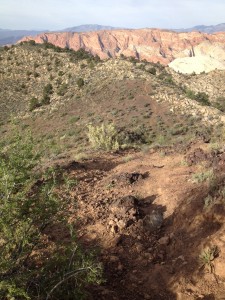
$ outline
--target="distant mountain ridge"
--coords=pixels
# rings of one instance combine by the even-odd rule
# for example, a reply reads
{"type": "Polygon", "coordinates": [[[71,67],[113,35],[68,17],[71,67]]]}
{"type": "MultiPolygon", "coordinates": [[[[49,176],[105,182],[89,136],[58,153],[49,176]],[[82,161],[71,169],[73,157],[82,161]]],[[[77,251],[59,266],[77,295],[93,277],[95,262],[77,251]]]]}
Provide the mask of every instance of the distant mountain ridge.
{"type": "MultiPolygon", "coordinates": [[[[49,30],[17,30],[1,29],[0,27],[0,46],[6,45],[9,44],[13,44],[20,40],[21,39],[26,36],[35,36],[39,34],[47,32],[51,32],[49,30]]],[[[87,24],[83,25],[67,28],[61,30],[53,31],[52,32],[89,32],[105,30],[113,30],[118,29],[120,28],[109,26],[107,26],[95,24],[87,24]]]]}
{"type": "Polygon", "coordinates": [[[78,26],[63,29],[59,31],[66,32],[88,32],[104,30],[113,30],[120,29],[117,27],[107,26],[95,24],[86,24],[78,26]]]}
{"type": "Polygon", "coordinates": [[[225,23],[220,23],[222,24],[206,26],[204,25],[198,25],[190,28],[184,29],[176,29],[173,31],[180,32],[188,32],[199,31],[205,33],[212,34],[217,32],[221,32],[225,31],[225,23]]]}
{"type": "MultiPolygon", "coordinates": [[[[0,27],[0,46],[6,45],[9,44],[13,44],[20,40],[21,39],[26,36],[35,36],[42,33],[51,32],[76,32],[80,33],[99,31],[106,30],[108,31],[113,30],[124,29],[126,28],[108,26],[95,24],[84,24],[86,25],[81,25],[67,28],[60,30],[55,31],[43,30],[17,30],[1,29],[0,27]]],[[[203,25],[199,25],[191,28],[177,29],[173,29],[170,31],[181,32],[190,32],[197,31],[205,33],[212,34],[218,32],[225,32],[225,23],[220,23],[222,24],[207,26],[203,25]]]]}
{"type": "MultiPolygon", "coordinates": [[[[0,29],[0,46],[3,45],[11,44],[15,43],[19,40],[25,36],[29,35],[30,36],[34,36],[38,34],[42,33],[45,31],[37,30],[14,30],[4,29],[0,29]]],[[[48,32],[48,30],[47,30],[44,32],[48,32]]]]}

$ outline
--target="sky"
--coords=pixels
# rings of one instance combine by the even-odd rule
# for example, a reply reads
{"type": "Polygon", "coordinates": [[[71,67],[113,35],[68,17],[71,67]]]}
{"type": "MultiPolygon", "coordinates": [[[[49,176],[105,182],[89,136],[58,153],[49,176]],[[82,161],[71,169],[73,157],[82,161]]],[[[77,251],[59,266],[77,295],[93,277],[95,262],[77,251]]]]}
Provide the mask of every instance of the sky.
{"type": "Polygon", "coordinates": [[[58,30],[84,24],[92,24],[107,25],[126,28],[142,28],[149,27],[174,29],[177,28],[185,28],[192,27],[196,25],[215,25],[221,23],[225,23],[225,0],[0,0],[0,28],[7,29],[23,29],[58,30]]]}

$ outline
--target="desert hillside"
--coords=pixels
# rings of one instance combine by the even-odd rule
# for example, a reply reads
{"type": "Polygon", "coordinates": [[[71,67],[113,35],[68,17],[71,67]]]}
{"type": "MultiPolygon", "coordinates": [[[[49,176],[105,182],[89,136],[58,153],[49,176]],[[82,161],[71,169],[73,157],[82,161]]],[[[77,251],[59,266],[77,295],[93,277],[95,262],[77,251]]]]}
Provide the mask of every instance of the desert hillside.
{"type": "MultiPolygon", "coordinates": [[[[0,48],[0,179],[0,207],[1,211],[0,234],[0,299],[68,300],[73,299],[102,300],[176,300],[223,299],[225,291],[225,188],[224,184],[225,170],[224,126],[225,122],[225,69],[198,74],[182,74],[165,65],[176,55],[184,53],[188,44],[192,52],[195,46],[202,56],[204,51],[203,42],[216,57],[213,48],[214,41],[207,41],[207,35],[196,33],[192,34],[192,47],[186,36],[167,32],[142,30],[143,37],[127,37],[127,44],[132,50],[127,57],[115,51],[115,57],[102,60],[96,56],[99,44],[92,43],[92,49],[74,51],[69,44],[61,44],[62,48],[46,41],[52,34],[40,36],[41,44],[29,40],[14,46],[0,48]],[[158,53],[164,64],[133,58],[133,43],[151,36],[153,48],[147,48],[150,53],[163,43],[167,51],[172,39],[179,39],[168,56],[158,53]]],[[[60,45],[60,37],[81,37],[82,49],[92,34],[54,34],[60,45]]],[[[223,35],[214,35],[218,55],[222,55],[220,46],[223,42],[223,35]]],[[[107,49],[119,43],[112,34],[107,49]]],[[[108,36],[109,32],[102,32],[102,38],[108,36]]],[[[101,33],[93,33],[93,41],[101,33]]],[[[124,31],[114,31],[118,34],[124,31]]]]}

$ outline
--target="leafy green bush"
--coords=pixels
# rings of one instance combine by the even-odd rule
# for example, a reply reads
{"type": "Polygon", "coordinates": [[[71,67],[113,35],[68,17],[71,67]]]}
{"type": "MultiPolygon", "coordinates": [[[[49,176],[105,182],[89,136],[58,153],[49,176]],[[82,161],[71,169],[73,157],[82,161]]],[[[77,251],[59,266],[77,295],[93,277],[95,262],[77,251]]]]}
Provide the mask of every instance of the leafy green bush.
{"type": "Polygon", "coordinates": [[[113,124],[109,124],[107,125],[103,123],[101,124],[103,125],[97,126],[88,125],[88,133],[87,133],[89,141],[94,149],[101,149],[109,151],[110,150],[118,150],[120,146],[118,140],[118,133],[113,124]]]}
{"type": "Polygon", "coordinates": [[[6,151],[0,150],[0,210],[1,214],[0,223],[0,246],[1,250],[0,263],[0,299],[35,299],[39,300],[46,299],[83,299],[83,286],[88,283],[98,283],[101,272],[100,265],[93,262],[93,255],[86,255],[77,244],[75,239],[72,225],[69,226],[63,213],[66,203],[63,197],[56,192],[60,181],[60,172],[54,168],[43,174],[36,173],[40,157],[34,150],[31,134],[23,138],[17,134],[6,151]],[[64,242],[60,239],[49,242],[48,227],[52,233],[53,227],[69,231],[71,239],[64,242]]]}

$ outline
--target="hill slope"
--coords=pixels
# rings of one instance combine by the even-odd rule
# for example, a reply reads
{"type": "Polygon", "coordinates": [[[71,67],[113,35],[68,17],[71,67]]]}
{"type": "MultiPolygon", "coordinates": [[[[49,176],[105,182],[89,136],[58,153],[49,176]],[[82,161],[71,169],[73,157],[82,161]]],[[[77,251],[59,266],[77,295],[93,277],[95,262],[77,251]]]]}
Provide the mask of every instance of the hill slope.
{"type": "MultiPolygon", "coordinates": [[[[82,275],[88,294],[87,299],[141,300],[145,299],[170,300],[223,299],[225,288],[225,253],[224,244],[225,220],[224,197],[225,193],[224,180],[225,172],[224,125],[225,121],[224,88],[225,71],[214,71],[207,74],[191,75],[178,74],[171,69],[161,65],[124,57],[102,61],[82,50],[76,51],[59,48],[47,43],[24,42],[18,45],[0,50],[0,130],[1,182],[1,203],[8,207],[2,213],[6,213],[12,222],[6,227],[0,228],[5,234],[5,228],[21,228],[21,224],[11,214],[20,212],[25,230],[21,234],[24,239],[30,226],[26,221],[35,218],[34,229],[42,224],[41,243],[37,243],[37,235],[32,232],[29,242],[29,255],[24,255],[25,247],[15,252],[17,245],[11,249],[1,239],[1,249],[12,251],[12,271],[0,275],[14,289],[21,297],[21,287],[33,300],[50,298],[71,299],[76,289],[77,280],[60,283],[66,274],[77,274],[78,264],[69,270],[64,268],[80,253],[82,269],[85,263],[83,254],[96,249],[94,258],[103,265],[105,282],[89,285],[82,275]],[[35,157],[41,155],[33,171],[31,179],[22,191],[23,184],[14,184],[12,178],[24,182],[23,170],[29,180],[31,175],[25,167],[33,162],[30,149],[35,157]],[[59,212],[49,216],[48,209],[56,205],[52,192],[60,204],[59,212]],[[119,147],[106,151],[103,145],[108,145],[111,138],[115,138],[119,147]],[[15,145],[14,132],[23,150],[20,156],[15,145]],[[91,142],[89,127],[94,128],[91,138],[100,140],[100,146],[91,142]],[[30,135],[33,148],[23,143],[30,135]],[[8,182],[13,188],[13,194],[9,193],[8,182]],[[12,173],[6,173],[6,165],[12,169],[12,173]],[[24,264],[15,264],[18,260],[18,254],[24,264]],[[109,125],[114,126],[110,133],[107,129],[109,125]],[[40,224],[40,211],[44,222],[40,224]],[[71,242],[71,252],[66,251],[71,242]],[[12,162],[7,154],[10,149],[12,162]],[[101,127],[105,135],[99,134],[101,127]]],[[[15,233],[11,231],[9,242],[13,241],[15,233]]],[[[8,256],[3,256],[6,265],[8,256]]]]}

